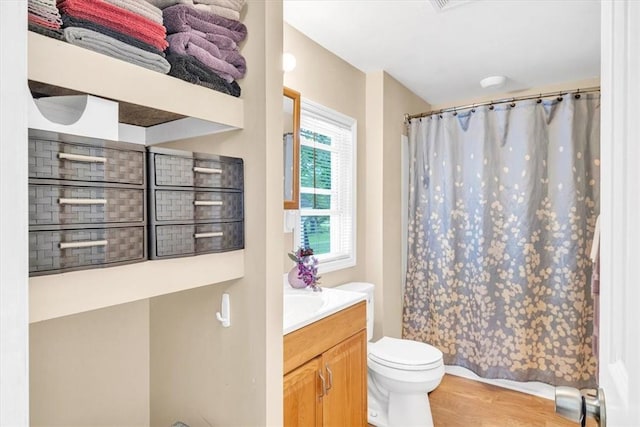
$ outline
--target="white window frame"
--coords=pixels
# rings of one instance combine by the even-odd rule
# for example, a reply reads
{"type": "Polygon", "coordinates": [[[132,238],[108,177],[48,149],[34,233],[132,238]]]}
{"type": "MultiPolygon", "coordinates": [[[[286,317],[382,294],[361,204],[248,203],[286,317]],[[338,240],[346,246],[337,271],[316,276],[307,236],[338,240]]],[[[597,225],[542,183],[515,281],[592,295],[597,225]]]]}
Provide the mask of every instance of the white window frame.
{"type": "MultiPolygon", "coordinates": [[[[338,256],[330,254],[326,254],[316,255],[319,262],[318,269],[318,273],[322,274],[352,267],[356,265],[357,256],[356,252],[357,234],[357,121],[353,118],[302,97],[301,102],[301,117],[306,112],[317,115],[350,129],[352,137],[351,155],[353,160],[351,169],[352,173],[351,179],[353,184],[352,193],[352,202],[350,212],[349,211],[352,220],[351,229],[352,231],[350,240],[351,250],[348,256],[338,256]]],[[[294,251],[301,245],[301,223],[302,209],[297,211],[294,229],[294,251]]],[[[304,209],[305,214],[329,215],[336,211],[326,210],[320,210],[304,209]]],[[[331,217],[331,230],[337,230],[334,226],[335,217],[331,217]]],[[[328,146],[322,149],[333,152],[336,150],[328,146]]],[[[332,174],[332,181],[338,178],[332,174]]],[[[301,149],[304,144],[301,138],[301,149]]],[[[332,237],[331,242],[337,240],[332,237]]],[[[334,188],[333,181],[332,188],[334,188]]]]}

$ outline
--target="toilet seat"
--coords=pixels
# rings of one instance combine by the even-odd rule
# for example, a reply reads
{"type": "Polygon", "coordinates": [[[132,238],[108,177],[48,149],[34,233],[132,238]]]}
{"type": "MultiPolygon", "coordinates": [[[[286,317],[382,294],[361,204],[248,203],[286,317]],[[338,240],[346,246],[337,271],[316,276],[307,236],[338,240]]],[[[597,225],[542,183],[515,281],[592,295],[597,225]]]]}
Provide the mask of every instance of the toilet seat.
{"type": "Polygon", "coordinates": [[[375,343],[370,343],[368,349],[368,357],[373,361],[383,366],[400,370],[415,371],[435,369],[443,364],[443,355],[441,351],[431,345],[411,340],[400,339],[388,337],[384,337],[375,343]]]}

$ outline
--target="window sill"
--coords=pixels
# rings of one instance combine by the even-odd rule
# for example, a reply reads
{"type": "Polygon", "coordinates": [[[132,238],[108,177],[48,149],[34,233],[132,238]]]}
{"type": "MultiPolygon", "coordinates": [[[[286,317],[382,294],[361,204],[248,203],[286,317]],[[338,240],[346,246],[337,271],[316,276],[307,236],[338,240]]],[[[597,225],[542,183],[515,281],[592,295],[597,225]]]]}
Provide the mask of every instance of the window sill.
{"type": "Polygon", "coordinates": [[[318,272],[320,275],[336,271],[353,267],[356,265],[356,260],[354,255],[349,257],[337,258],[329,259],[325,260],[319,259],[318,272]]]}

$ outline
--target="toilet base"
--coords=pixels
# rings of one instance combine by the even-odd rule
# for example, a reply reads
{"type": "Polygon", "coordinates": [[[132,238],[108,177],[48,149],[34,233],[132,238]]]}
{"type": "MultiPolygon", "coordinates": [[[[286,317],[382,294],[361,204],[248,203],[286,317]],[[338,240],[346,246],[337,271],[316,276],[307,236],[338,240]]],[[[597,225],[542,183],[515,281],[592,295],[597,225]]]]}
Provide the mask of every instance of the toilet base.
{"type": "Polygon", "coordinates": [[[390,427],[400,426],[413,427],[433,427],[433,423],[428,396],[424,394],[402,395],[391,393],[389,397],[389,409],[388,422],[390,427]]]}
{"type": "Polygon", "coordinates": [[[377,427],[433,427],[433,421],[429,402],[427,394],[404,394],[390,393],[387,400],[386,398],[379,399],[380,395],[376,398],[369,393],[368,400],[368,423],[377,427]]]}

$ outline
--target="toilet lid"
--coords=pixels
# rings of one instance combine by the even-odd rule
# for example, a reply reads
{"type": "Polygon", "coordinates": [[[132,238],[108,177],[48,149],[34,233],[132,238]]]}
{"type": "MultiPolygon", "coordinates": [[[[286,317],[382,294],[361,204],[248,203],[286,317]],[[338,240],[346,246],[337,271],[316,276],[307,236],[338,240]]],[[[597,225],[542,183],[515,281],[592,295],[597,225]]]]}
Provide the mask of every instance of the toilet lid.
{"type": "Polygon", "coordinates": [[[442,364],[443,353],[433,346],[419,342],[410,340],[384,337],[378,341],[369,345],[368,352],[369,358],[382,365],[394,368],[409,370],[424,370],[434,368],[442,364]]]}

